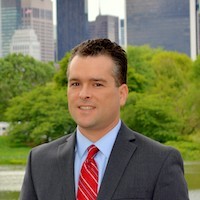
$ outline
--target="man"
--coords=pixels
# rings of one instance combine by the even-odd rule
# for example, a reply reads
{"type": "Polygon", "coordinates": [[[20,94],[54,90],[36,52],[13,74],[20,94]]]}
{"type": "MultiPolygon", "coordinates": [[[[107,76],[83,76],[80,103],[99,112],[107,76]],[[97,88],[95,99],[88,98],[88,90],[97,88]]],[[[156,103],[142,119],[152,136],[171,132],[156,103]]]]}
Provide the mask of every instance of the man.
{"type": "Polygon", "coordinates": [[[184,178],[183,169],[183,163],[180,155],[178,151],[172,148],[163,145],[129,129],[120,119],[120,107],[124,105],[126,101],[128,93],[128,89],[126,84],[127,68],[127,64],[126,53],[121,47],[107,39],[87,40],[73,49],[67,72],[68,80],[68,88],[67,93],[69,110],[73,118],[77,124],[77,129],[70,135],[65,136],[50,143],[42,145],[33,149],[30,154],[20,198],[22,200],[87,200],[104,200],[119,199],[123,200],[130,199],[167,200],[187,200],[188,196],[187,185],[184,178]]]}

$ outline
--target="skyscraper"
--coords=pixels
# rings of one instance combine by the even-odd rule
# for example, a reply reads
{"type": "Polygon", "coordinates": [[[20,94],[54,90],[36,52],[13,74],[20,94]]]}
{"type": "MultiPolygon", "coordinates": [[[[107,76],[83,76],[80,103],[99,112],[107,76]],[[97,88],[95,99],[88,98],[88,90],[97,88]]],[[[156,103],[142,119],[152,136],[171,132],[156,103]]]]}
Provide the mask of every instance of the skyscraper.
{"type": "MultiPolygon", "coordinates": [[[[11,40],[16,30],[33,29],[37,37],[40,44],[40,49],[37,50],[41,52],[41,61],[54,61],[54,50],[53,27],[53,15],[52,0],[0,0],[0,56],[5,56],[10,53],[11,45],[11,40]]],[[[29,34],[29,31],[23,31],[23,35],[25,33],[29,34]]],[[[23,37],[29,37],[28,35],[26,36],[23,37]]]]}
{"type": "Polygon", "coordinates": [[[57,0],[57,44],[58,60],[62,59],[66,52],[70,51],[74,46],[78,44],[84,40],[88,39],[88,4],[87,0],[57,0]]]}
{"type": "Polygon", "coordinates": [[[148,44],[152,47],[162,47],[168,50],[183,52],[190,55],[191,51],[190,46],[190,0],[134,0],[126,0],[126,23],[127,41],[126,41],[128,45],[139,45],[148,44]]]}
{"type": "Polygon", "coordinates": [[[17,29],[19,30],[15,30],[15,32],[12,38],[11,44],[10,47],[10,53],[22,53],[23,55],[27,55],[31,56],[36,59],[39,60],[41,60],[40,44],[38,40],[34,30],[32,29],[17,29]]]}
{"type": "Polygon", "coordinates": [[[15,30],[19,28],[21,24],[21,0],[0,0],[0,41],[0,56],[2,57],[6,55],[10,52],[10,44],[12,37],[13,33],[14,35],[15,30]]]}
{"type": "Polygon", "coordinates": [[[44,61],[54,61],[54,49],[53,28],[53,14],[52,1],[50,0],[21,0],[22,12],[22,19],[23,29],[34,29],[35,32],[40,43],[41,53],[41,60],[44,61]]]}
{"type": "Polygon", "coordinates": [[[119,31],[120,29],[120,33],[119,36],[120,34],[119,39],[119,44],[122,46],[126,45],[125,44],[125,36],[124,23],[124,19],[121,19],[120,22],[120,26],[119,31]]]}
{"type": "Polygon", "coordinates": [[[90,38],[107,38],[114,42],[119,43],[119,18],[114,16],[106,15],[101,15],[101,14],[97,16],[95,21],[91,22],[89,22],[89,32],[90,38]]]}

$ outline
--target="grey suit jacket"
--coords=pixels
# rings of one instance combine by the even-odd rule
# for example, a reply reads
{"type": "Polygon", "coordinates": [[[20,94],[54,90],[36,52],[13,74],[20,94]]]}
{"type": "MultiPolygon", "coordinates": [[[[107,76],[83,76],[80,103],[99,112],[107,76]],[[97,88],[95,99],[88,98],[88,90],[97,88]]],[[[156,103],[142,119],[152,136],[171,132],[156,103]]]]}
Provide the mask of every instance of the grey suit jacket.
{"type": "MultiPolygon", "coordinates": [[[[182,159],[178,151],[170,147],[165,146],[129,129],[122,123],[120,130],[112,150],[99,192],[98,196],[98,200],[152,200],[189,200],[188,196],[187,185],[184,178],[183,169],[183,164],[182,159]]],[[[76,132],[72,134],[61,138],[47,144],[44,144],[33,149],[30,153],[24,180],[20,196],[21,200],[76,200],[74,181],[74,158],[75,154],[74,150],[76,139],[76,132]]]]}

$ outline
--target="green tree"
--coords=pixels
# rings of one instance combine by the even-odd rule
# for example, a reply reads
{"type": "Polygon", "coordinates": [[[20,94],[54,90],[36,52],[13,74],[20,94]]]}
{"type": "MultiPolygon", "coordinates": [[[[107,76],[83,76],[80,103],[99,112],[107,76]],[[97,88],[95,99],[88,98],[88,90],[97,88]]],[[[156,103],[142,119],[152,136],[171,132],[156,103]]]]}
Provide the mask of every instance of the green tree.
{"type": "Polygon", "coordinates": [[[122,117],[127,124],[133,129],[157,140],[165,143],[168,140],[178,139],[180,134],[188,133],[193,129],[192,126],[188,126],[189,122],[194,127],[194,121],[197,121],[197,115],[193,115],[191,119],[191,109],[186,109],[186,98],[190,99],[193,93],[188,92],[191,90],[190,84],[191,85],[190,77],[192,66],[192,61],[187,55],[175,52],[171,52],[158,49],[154,50],[147,47],[142,47],[138,48],[134,47],[129,53],[129,59],[132,64],[130,64],[134,70],[131,75],[129,74],[128,80],[130,80],[133,89],[130,91],[135,91],[135,93],[131,92],[126,105],[124,109],[122,109],[122,117]],[[142,79],[135,78],[138,71],[142,79]],[[140,55],[138,59],[136,55],[140,55]],[[139,86],[138,88],[134,86],[139,86]]]}
{"type": "Polygon", "coordinates": [[[58,87],[66,87],[67,83],[67,69],[71,53],[68,52],[59,63],[59,69],[57,73],[56,73],[54,77],[54,81],[55,81],[58,87]]]}
{"type": "Polygon", "coordinates": [[[194,133],[200,132],[200,94],[199,90],[200,86],[200,57],[199,55],[195,61],[194,61],[192,66],[191,69],[190,77],[190,81],[188,81],[189,87],[188,85],[188,90],[185,90],[185,94],[183,95],[182,96],[181,100],[180,105],[182,105],[182,117],[183,117],[185,121],[184,125],[182,129],[182,134],[187,135],[194,133]]]}
{"type": "Polygon", "coordinates": [[[154,84],[155,86],[153,92],[151,89],[151,92],[156,93],[165,93],[166,96],[170,96],[175,98],[176,99],[182,95],[181,92],[187,90],[188,90],[189,77],[191,72],[192,66],[192,60],[185,54],[178,53],[176,52],[172,52],[162,51],[154,56],[151,62],[151,65],[154,70],[156,76],[154,80],[154,84]]]}
{"type": "Polygon", "coordinates": [[[47,82],[52,80],[55,70],[53,64],[47,63],[43,63],[34,59],[34,58],[20,54],[12,54],[10,55],[9,55],[4,58],[0,59],[0,120],[3,121],[5,120],[4,115],[5,110],[8,105],[9,100],[16,96],[20,95],[24,92],[32,90],[32,89],[38,85],[43,85],[47,82]]]}
{"type": "Polygon", "coordinates": [[[181,126],[179,130],[180,134],[184,135],[193,132],[194,126],[194,119],[197,117],[191,117],[191,112],[188,106],[187,106],[193,94],[191,90],[192,82],[191,78],[192,68],[193,63],[191,59],[185,54],[180,53],[176,52],[162,51],[155,55],[152,60],[151,63],[156,75],[154,82],[154,87],[152,87],[149,93],[154,94],[159,94],[166,98],[170,99],[171,103],[170,102],[171,108],[176,114],[177,118],[181,119],[181,126]]]}
{"type": "Polygon", "coordinates": [[[51,84],[47,86],[41,86],[36,88],[29,92],[23,94],[23,95],[13,98],[10,102],[10,107],[8,108],[6,113],[7,119],[11,124],[11,127],[9,131],[9,135],[16,145],[20,145],[24,144],[33,146],[36,145],[53,140],[61,136],[70,132],[75,129],[75,124],[71,118],[68,109],[66,94],[66,92],[63,88],[59,90],[51,84]]]}
{"type": "Polygon", "coordinates": [[[179,134],[181,122],[177,116],[175,111],[173,109],[170,99],[165,98],[161,95],[150,95],[146,94],[130,93],[126,106],[122,109],[121,116],[122,118],[129,127],[134,130],[154,139],[161,142],[165,142],[169,140],[176,140],[179,134]]]}
{"type": "Polygon", "coordinates": [[[177,103],[177,107],[180,114],[180,116],[184,121],[181,131],[181,134],[184,135],[189,135],[197,132],[200,131],[200,98],[199,87],[200,85],[198,86],[194,84],[192,84],[191,83],[190,88],[185,94],[177,103]]]}
{"type": "MultiPolygon", "coordinates": [[[[130,93],[125,107],[122,109],[121,116],[130,128],[161,142],[183,138],[182,135],[187,135],[199,131],[200,127],[199,121],[200,117],[200,93],[198,92],[200,84],[200,56],[194,63],[187,55],[175,52],[168,52],[161,49],[153,49],[147,46],[140,47],[128,47],[127,51],[128,59],[128,84],[130,93]]],[[[69,61],[70,53],[67,53],[63,59],[59,62],[59,69],[54,78],[54,83],[50,85],[39,87],[30,92],[25,93],[11,100],[10,105],[6,113],[7,118],[12,124],[10,134],[14,142],[34,145],[49,141],[68,133],[74,129],[75,125],[68,112],[67,105],[66,91],[67,78],[66,74],[69,61]]],[[[11,76],[6,82],[1,81],[3,87],[6,88],[6,83],[9,82],[8,87],[15,87],[16,82],[12,82],[15,77],[11,76]]],[[[27,83],[31,85],[27,91],[32,90],[39,82],[35,83],[34,80],[27,83]]],[[[9,70],[10,62],[5,62],[9,70]]],[[[10,93],[9,88],[3,92],[10,93]]],[[[11,92],[10,100],[14,96],[11,92]]],[[[19,94],[18,90],[15,95],[19,94]]]]}
{"type": "Polygon", "coordinates": [[[129,67],[128,70],[127,76],[128,78],[127,82],[129,90],[129,92],[135,91],[136,92],[144,92],[146,88],[147,84],[148,86],[147,80],[144,75],[137,73],[136,73],[134,68],[133,67],[129,67]]]}
{"type": "Polygon", "coordinates": [[[132,91],[143,92],[147,91],[151,87],[152,87],[153,80],[155,79],[155,74],[153,69],[151,66],[151,61],[154,56],[162,50],[158,48],[156,49],[150,48],[149,46],[145,45],[143,46],[128,46],[127,50],[128,68],[128,82],[129,90],[132,91]]]}
{"type": "Polygon", "coordinates": [[[192,77],[194,81],[198,81],[199,83],[200,77],[200,54],[194,62],[193,61],[193,66],[192,77]]]}

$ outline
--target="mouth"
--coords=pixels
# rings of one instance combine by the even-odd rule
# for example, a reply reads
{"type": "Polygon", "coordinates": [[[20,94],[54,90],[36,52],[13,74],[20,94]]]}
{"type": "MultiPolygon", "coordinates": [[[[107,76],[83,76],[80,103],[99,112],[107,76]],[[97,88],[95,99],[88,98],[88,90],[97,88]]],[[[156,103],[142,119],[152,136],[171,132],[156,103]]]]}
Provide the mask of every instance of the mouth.
{"type": "Polygon", "coordinates": [[[79,106],[79,109],[82,110],[93,110],[95,108],[92,106],[79,106]]]}

